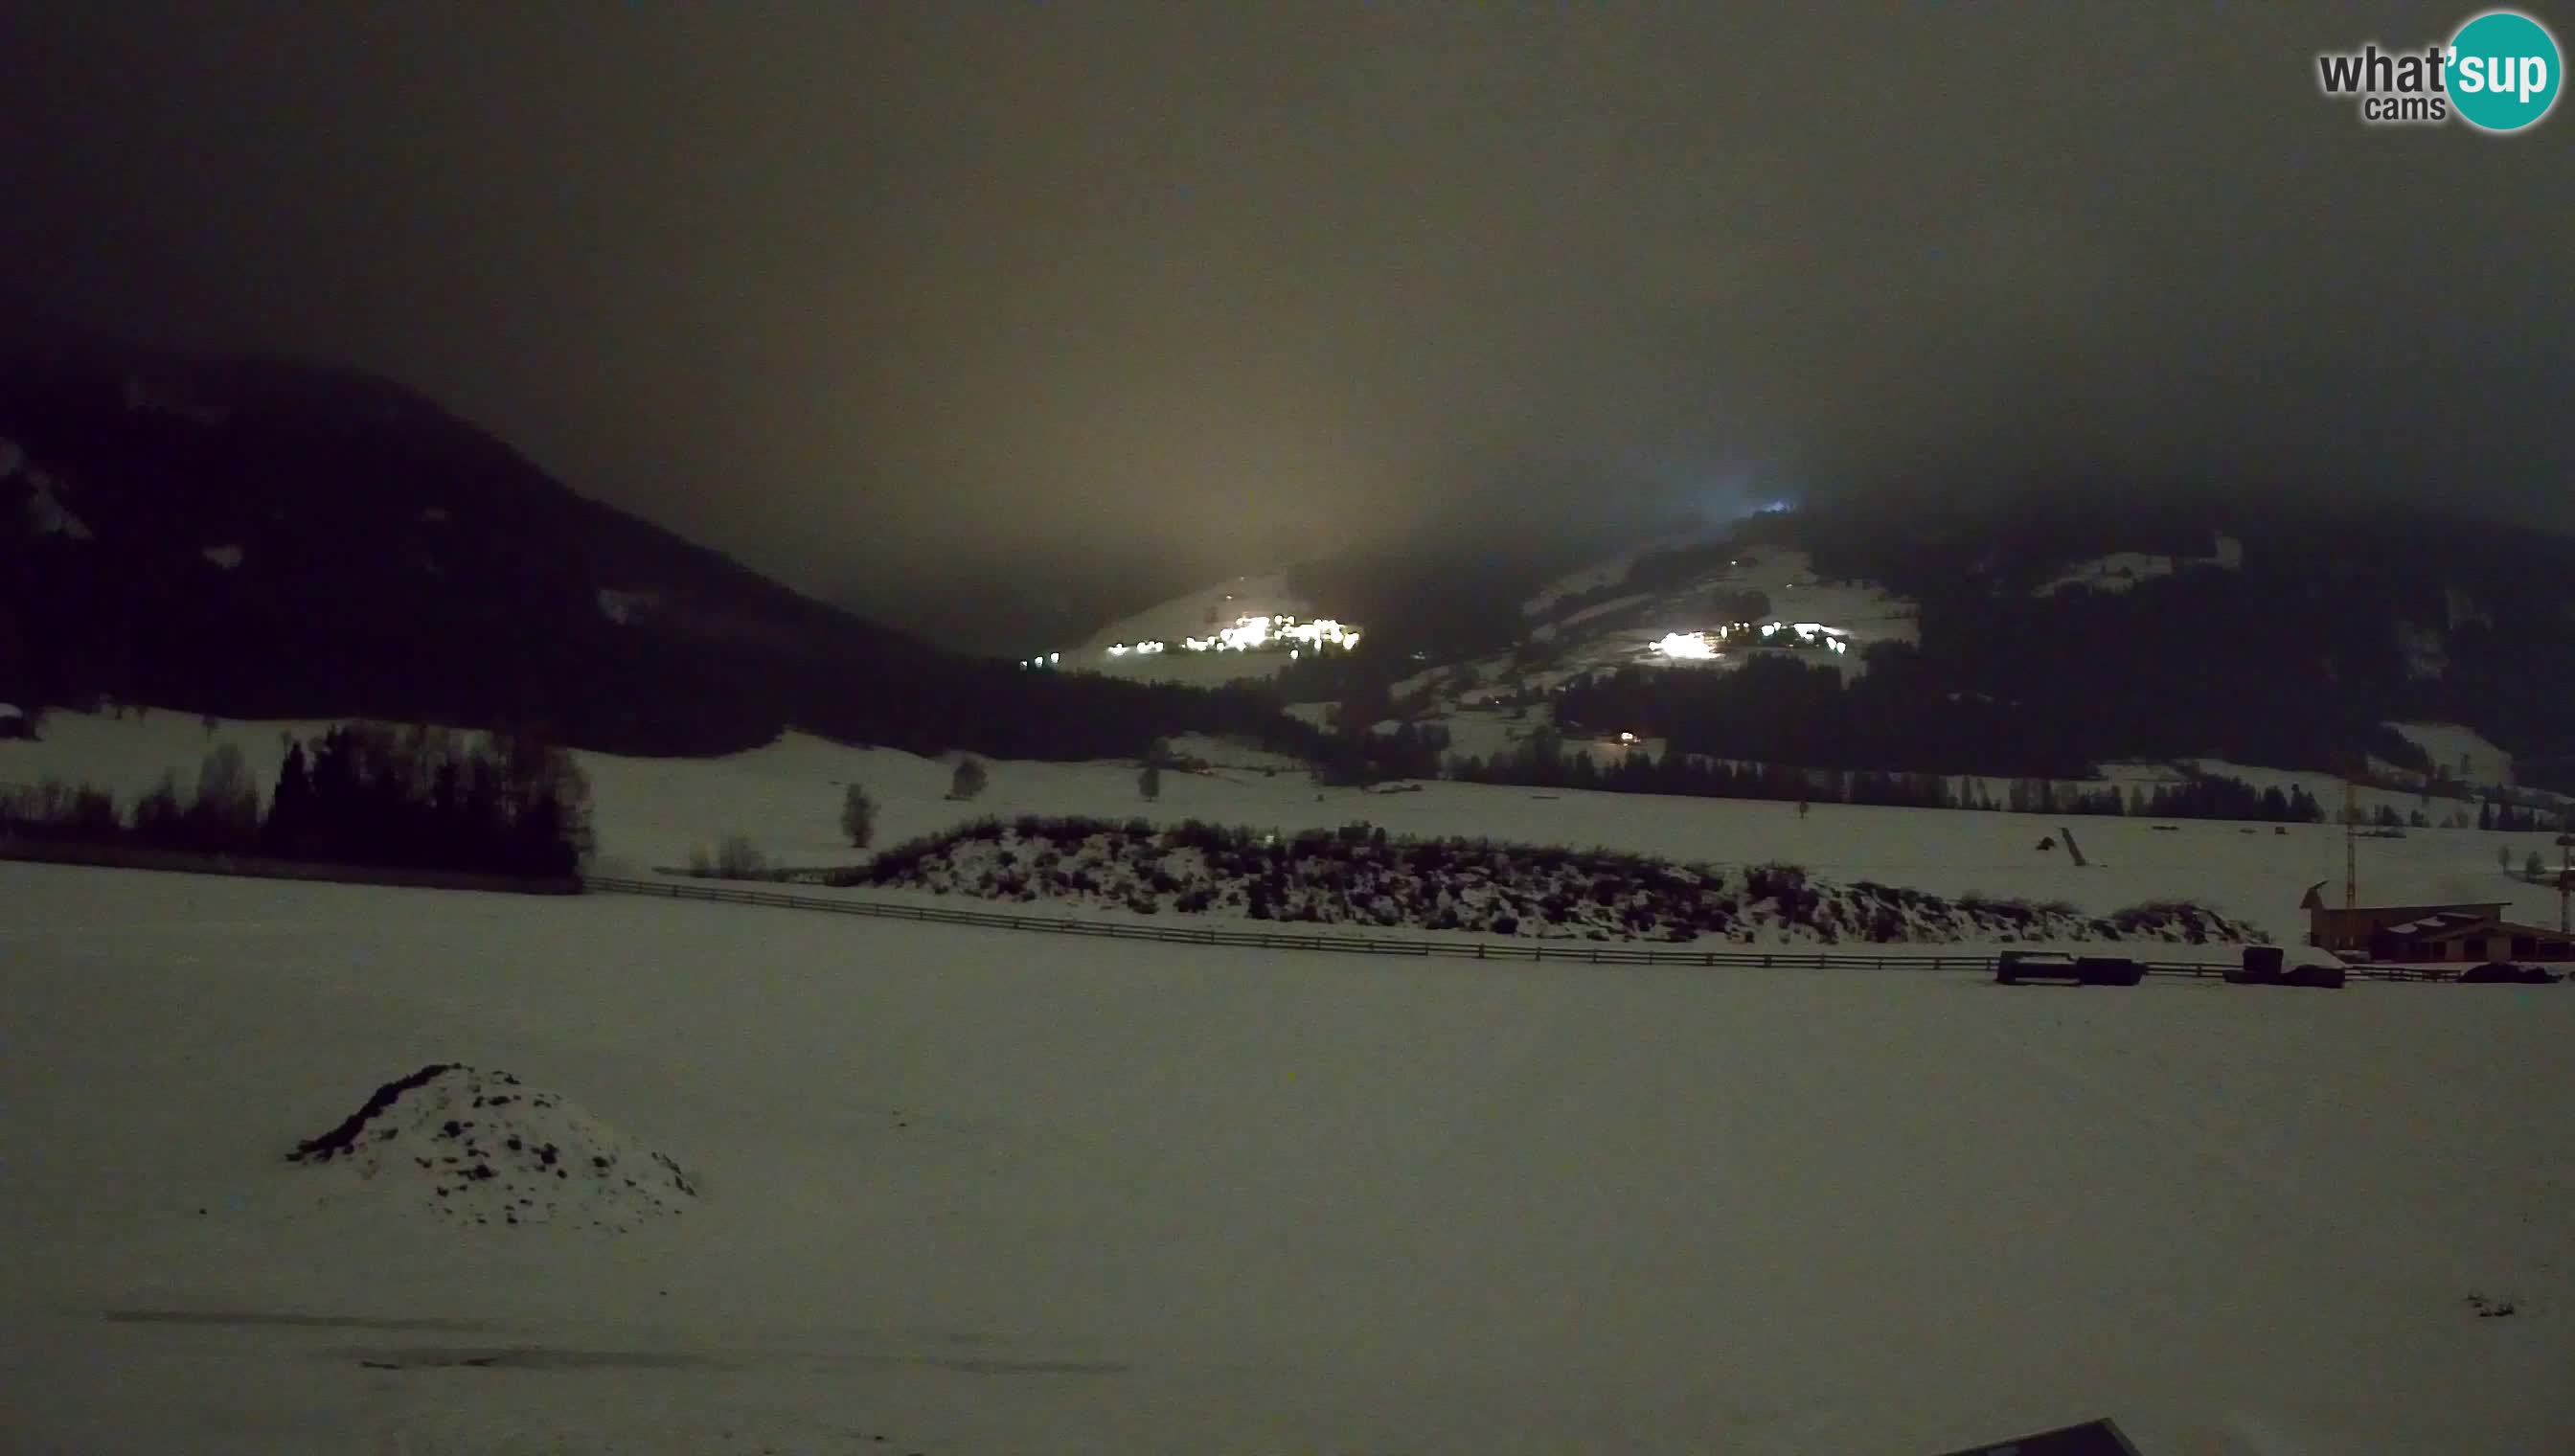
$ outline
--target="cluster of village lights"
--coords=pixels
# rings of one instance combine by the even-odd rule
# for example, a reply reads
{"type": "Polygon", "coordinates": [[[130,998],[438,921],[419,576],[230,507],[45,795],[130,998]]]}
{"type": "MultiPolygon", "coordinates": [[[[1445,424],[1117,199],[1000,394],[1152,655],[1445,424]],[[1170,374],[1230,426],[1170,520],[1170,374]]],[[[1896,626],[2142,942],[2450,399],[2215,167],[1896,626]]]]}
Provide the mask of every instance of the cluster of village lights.
{"type": "MultiPolygon", "coordinates": [[[[1212,637],[1183,639],[1181,649],[1190,652],[1255,651],[1292,645],[1308,648],[1335,647],[1345,649],[1355,647],[1360,637],[1359,629],[1328,619],[1305,621],[1285,614],[1241,617],[1232,627],[1223,628],[1212,637]]],[[[1153,654],[1167,651],[1167,644],[1155,641],[1132,644],[1116,644],[1107,649],[1111,657],[1153,654]]]]}
{"type": "MultiPolygon", "coordinates": [[[[1209,637],[1183,639],[1178,650],[1191,653],[1274,651],[1285,646],[1291,660],[1300,659],[1305,650],[1352,649],[1360,642],[1360,629],[1329,619],[1302,621],[1288,614],[1240,617],[1235,624],[1209,637]]],[[[1114,644],[1105,650],[1111,658],[1158,655],[1173,650],[1166,642],[1150,640],[1131,644],[1114,644]]],[[[1060,664],[1061,653],[1049,653],[1022,662],[1023,668],[1045,668],[1060,664]]]]}
{"type": "Polygon", "coordinates": [[[1707,661],[1716,658],[1728,643],[1747,633],[1756,634],[1759,646],[1785,645],[1808,646],[1819,644],[1837,655],[1848,651],[1848,634],[1841,630],[1814,623],[1772,624],[1755,629],[1739,627],[1718,635],[1704,632],[1668,633],[1651,646],[1653,654],[1676,661],[1707,661]],[[1776,640],[1784,636],[1791,642],[1777,645],[1776,640]]]}

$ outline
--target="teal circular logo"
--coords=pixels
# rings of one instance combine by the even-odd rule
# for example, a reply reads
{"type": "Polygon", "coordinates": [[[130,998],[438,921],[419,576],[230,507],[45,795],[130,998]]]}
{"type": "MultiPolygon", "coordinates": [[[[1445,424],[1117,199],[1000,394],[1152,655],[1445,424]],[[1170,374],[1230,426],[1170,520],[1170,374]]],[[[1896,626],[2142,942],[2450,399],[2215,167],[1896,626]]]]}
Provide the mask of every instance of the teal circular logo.
{"type": "Polygon", "coordinates": [[[2562,55],[2554,37],[2539,22],[2519,12],[2498,10],[2472,18],[2454,35],[2445,67],[2445,81],[2451,104],[2466,123],[2489,132],[2515,132],[2538,122],[2551,108],[2561,87],[2562,55]]]}

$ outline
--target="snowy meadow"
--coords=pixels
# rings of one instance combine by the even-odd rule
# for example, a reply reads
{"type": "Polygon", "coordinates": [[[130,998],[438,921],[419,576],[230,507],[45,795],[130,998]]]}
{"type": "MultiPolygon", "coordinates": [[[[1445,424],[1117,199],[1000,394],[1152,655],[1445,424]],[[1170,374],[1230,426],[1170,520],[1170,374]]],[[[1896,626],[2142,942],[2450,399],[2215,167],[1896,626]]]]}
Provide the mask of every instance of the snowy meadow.
{"type": "MultiPolygon", "coordinates": [[[[1914,1456],[2109,1414],[2152,1456],[2543,1452],[2575,1444],[2575,1280],[2570,987],[2361,985],[2330,994],[2151,980],[2135,990],[2003,988],[1967,973],[1500,965],[1089,940],[615,896],[527,897],[0,863],[1,1126],[0,1398],[14,1450],[48,1453],[1526,1452],[1605,1451],[1914,1456]],[[288,1160],[392,1082],[453,1062],[351,1136],[365,1156],[288,1160]]],[[[1855,877],[2116,903],[2180,892],[2298,931],[2279,904],[2340,855],[2330,831],[2076,822],[2094,869],[2047,865],[2027,816],[1630,799],[1432,784],[1407,795],[1328,794],[1287,774],[1171,775],[1159,804],[1137,805],[1132,766],[997,764],[984,802],[948,803],[943,763],[798,740],[699,765],[592,758],[604,854],[648,866],[725,827],[756,830],[780,857],[834,860],[835,780],[868,782],[896,835],[1017,809],[1546,836],[1706,858],[1788,857],[1855,877]]],[[[199,724],[152,720],[171,751],[141,763],[132,723],[0,751],[0,775],[152,776],[202,749],[199,724]]],[[[2469,873],[2485,834],[2372,842],[2415,874],[2469,873]]]]}

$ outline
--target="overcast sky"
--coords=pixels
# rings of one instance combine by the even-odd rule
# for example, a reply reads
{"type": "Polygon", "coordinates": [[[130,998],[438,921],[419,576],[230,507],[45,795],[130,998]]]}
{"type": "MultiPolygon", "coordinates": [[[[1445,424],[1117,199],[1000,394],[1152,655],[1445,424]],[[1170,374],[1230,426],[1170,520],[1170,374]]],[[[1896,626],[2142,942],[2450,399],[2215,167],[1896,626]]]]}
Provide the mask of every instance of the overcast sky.
{"type": "Polygon", "coordinates": [[[905,583],[1059,558],[1193,575],[1261,565],[1324,541],[1488,513],[1537,524],[1655,502],[2041,474],[2333,484],[2554,516],[2575,477],[2568,399],[2575,305],[2575,114],[2517,136],[2371,129],[2315,91],[2315,51],[2445,37],[2471,9],[2360,4],[1767,6],[705,4],[151,5],[12,6],[0,23],[0,289],[152,342],[303,353],[389,373],[498,433],[574,484],[817,592],[874,602],[905,583]]]}

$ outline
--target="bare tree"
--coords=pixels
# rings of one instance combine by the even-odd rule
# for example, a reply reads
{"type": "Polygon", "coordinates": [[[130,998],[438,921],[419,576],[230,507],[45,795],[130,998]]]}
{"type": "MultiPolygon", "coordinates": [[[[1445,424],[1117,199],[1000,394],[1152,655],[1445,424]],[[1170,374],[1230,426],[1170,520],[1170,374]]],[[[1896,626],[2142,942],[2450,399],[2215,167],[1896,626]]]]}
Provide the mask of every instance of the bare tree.
{"type": "Polygon", "coordinates": [[[720,878],[754,878],[763,875],[767,868],[766,856],[747,835],[740,833],[726,835],[717,848],[715,871],[720,878]]]}
{"type": "Polygon", "coordinates": [[[200,840],[207,848],[242,848],[255,841],[260,826],[260,797],[256,779],[237,744],[220,743],[203,757],[190,819],[200,840]]]}
{"type": "Polygon", "coordinates": [[[872,844],[878,806],[860,784],[850,783],[845,791],[840,820],[842,830],[854,847],[865,848],[872,844]]]}

